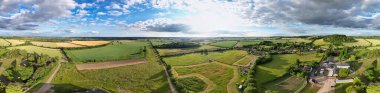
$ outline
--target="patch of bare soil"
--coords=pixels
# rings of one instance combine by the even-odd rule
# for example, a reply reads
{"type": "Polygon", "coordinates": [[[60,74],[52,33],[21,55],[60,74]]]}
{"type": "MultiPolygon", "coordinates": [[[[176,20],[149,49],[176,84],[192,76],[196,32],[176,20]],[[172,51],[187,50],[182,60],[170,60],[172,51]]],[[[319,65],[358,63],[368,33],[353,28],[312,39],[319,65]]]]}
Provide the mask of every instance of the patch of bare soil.
{"type": "Polygon", "coordinates": [[[130,65],[134,65],[143,63],[147,62],[143,59],[133,59],[131,60],[114,61],[105,62],[97,63],[92,63],[86,64],[88,63],[84,64],[77,64],[76,67],[78,70],[85,70],[100,69],[112,68],[117,67],[125,66],[130,65]]]}

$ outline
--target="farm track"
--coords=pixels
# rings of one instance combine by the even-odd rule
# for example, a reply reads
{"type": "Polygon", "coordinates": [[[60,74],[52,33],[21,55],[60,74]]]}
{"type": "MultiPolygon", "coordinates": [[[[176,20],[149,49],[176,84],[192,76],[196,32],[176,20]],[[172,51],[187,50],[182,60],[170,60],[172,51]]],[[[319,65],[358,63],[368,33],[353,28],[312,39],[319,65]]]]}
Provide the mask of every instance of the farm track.
{"type": "Polygon", "coordinates": [[[246,55],[246,56],[233,63],[234,66],[241,66],[246,67],[250,66],[250,63],[255,63],[256,59],[257,58],[252,59],[250,62],[245,65],[239,65],[238,62],[242,60],[246,57],[250,55],[246,55]]]}
{"type": "Polygon", "coordinates": [[[39,91],[33,93],[49,93],[50,88],[54,86],[51,84],[51,83],[54,78],[58,72],[61,66],[61,61],[60,63],[59,61],[58,66],[53,73],[52,75],[51,73],[51,75],[45,83],[44,81],[44,85],[39,89],[37,90],[39,91]]]}
{"type": "Polygon", "coordinates": [[[118,67],[130,65],[134,65],[139,64],[146,63],[146,61],[142,59],[134,59],[130,60],[117,61],[105,62],[98,63],[84,64],[76,64],[76,68],[79,70],[85,70],[100,69],[104,69],[118,67]]]}
{"type": "Polygon", "coordinates": [[[206,83],[207,85],[206,89],[205,89],[200,93],[208,93],[214,89],[215,89],[216,85],[215,83],[206,77],[203,76],[203,75],[196,73],[195,73],[184,75],[179,76],[177,72],[174,70],[172,70],[172,72],[174,76],[175,77],[180,78],[195,77],[199,78],[200,79],[206,83]]]}
{"type": "Polygon", "coordinates": [[[215,62],[219,64],[233,69],[234,73],[233,77],[229,82],[227,85],[227,92],[230,93],[238,93],[238,91],[233,87],[235,82],[236,82],[239,77],[239,72],[237,67],[235,66],[230,65],[223,63],[219,62],[215,62]]]}

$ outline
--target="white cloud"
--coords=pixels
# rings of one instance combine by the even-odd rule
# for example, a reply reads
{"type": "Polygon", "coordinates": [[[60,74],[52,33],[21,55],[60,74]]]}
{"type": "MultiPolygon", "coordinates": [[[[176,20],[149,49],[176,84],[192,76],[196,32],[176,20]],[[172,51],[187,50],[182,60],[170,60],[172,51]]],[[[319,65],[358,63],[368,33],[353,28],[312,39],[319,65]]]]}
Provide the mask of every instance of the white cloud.
{"type": "Polygon", "coordinates": [[[112,9],[121,9],[121,7],[117,4],[113,3],[115,4],[112,4],[112,9]]]}
{"type": "Polygon", "coordinates": [[[88,3],[81,3],[83,4],[79,4],[78,7],[80,7],[82,9],[94,6],[96,4],[88,3]]]}
{"type": "Polygon", "coordinates": [[[88,12],[89,11],[83,10],[79,10],[77,15],[82,17],[83,16],[89,15],[88,12]]]}
{"type": "Polygon", "coordinates": [[[106,15],[106,13],[102,12],[97,12],[97,15],[106,15]]]}
{"type": "Polygon", "coordinates": [[[101,32],[97,31],[90,31],[87,33],[95,34],[99,34],[101,32]]]}
{"type": "Polygon", "coordinates": [[[122,12],[118,11],[109,11],[108,14],[114,16],[119,16],[123,14],[122,12]]]}

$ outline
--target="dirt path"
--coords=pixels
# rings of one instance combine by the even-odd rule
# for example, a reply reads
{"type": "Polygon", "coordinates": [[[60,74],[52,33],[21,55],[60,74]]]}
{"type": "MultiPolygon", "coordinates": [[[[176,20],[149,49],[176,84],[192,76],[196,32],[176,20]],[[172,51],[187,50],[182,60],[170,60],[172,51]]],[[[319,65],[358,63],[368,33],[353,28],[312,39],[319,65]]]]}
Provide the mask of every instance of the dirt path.
{"type": "Polygon", "coordinates": [[[238,93],[238,90],[234,88],[234,86],[236,82],[239,77],[239,72],[237,67],[230,65],[219,62],[215,62],[217,63],[224,66],[231,68],[234,70],[234,74],[232,79],[231,79],[227,85],[227,89],[228,93],[238,93]]]}
{"type": "Polygon", "coordinates": [[[184,75],[179,76],[177,72],[174,70],[172,70],[172,74],[173,72],[174,77],[180,78],[195,77],[199,78],[200,79],[206,83],[207,85],[206,89],[205,89],[200,93],[208,93],[213,90],[216,86],[215,82],[214,84],[213,81],[209,80],[208,78],[203,76],[203,75],[196,73],[195,73],[184,75]]]}
{"type": "Polygon", "coordinates": [[[334,86],[335,84],[335,78],[328,78],[328,79],[324,81],[324,85],[319,89],[317,93],[335,93],[335,88],[330,86],[334,86]]]}
{"type": "Polygon", "coordinates": [[[165,74],[167,78],[171,92],[174,93],[178,93],[178,90],[177,92],[176,88],[172,82],[170,78],[170,76],[165,66],[163,66],[164,70],[165,70],[165,74]]]}
{"type": "Polygon", "coordinates": [[[59,61],[58,66],[53,73],[48,79],[45,83],[44,81],[44,85],[36,92],[34,93],[49,93],[51,87],[53,87],[53,85],[51,83],[54,78],[58,72],[61,66],[61,61],[60,63],[59,61]]]}
{"type": "Polygon", "coordinates": [[[111,68],[123,66],[129,65],[133,65],[138,64],[145,63],[147,62],[143,59],[133,59],[131,60],[116,61],[106,62],[97,63],[85,64],[77,64],[76,67],[78,70],[85,70],[98,69],[102,69],[111,68]]]}

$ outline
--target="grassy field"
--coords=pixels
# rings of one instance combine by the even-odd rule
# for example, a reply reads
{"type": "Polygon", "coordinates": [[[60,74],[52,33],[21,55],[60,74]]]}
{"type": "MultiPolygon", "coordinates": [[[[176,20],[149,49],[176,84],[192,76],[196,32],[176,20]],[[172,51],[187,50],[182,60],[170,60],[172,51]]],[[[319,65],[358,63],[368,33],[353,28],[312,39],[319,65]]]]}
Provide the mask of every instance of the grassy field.
{"type": "Polygon", "coordinates": [[[31,42],[33,45],[45,47],[49,47],[53,48],[58,47],[56,43],[54,42],[40,42],[35,41],[31,42]]]}
{"type": "Polygon", "coordinates": [[[123,93],[127,92],[142,93],[169,93],[170,91],[164,72],[163,67],[157,62],[158,60],[155,56],[151,48],[147,48],[147,59],[148,63],[120,67],[107,69],[97,70],[91,70],[79,71],[75,69],[75,64],[67,63],[63,64],[61,70],[58,72],[56,77],[53,82],[55,92],[64,93],[70,93],[76,90],[97,88],[107,90],[111,92],[116,92],[123,93]]]}
{"type": "Polygon", "coordinates": [[[187,89],[188,90],[195,92],[200,92],[204,90],[207,86],[207,84],[203,81],[200,79],[196,77],[186,77],[188,78],[183,78],[177,79],[177,81],[178,83],[176,84],[187,89]]]}
{"type": "Polygon", "coordinates": [[[287,42],[294,42],[299,43],[303,42],[308,43],[312,41],[307,39],[301,38],[281,38],[287,40],[289,41],[287,42]]]}
{"type": "Polygon", "coordinates": [[[371,47],[366,48],[370,50],[380,49],[380,46],[373,46],[371,47]]]}
{"type": "Polygon", "coordinates": [[[335,93],[347,93],[345,91],[347,87],[351,86],[353,84],[351,83],[339,83],[341,84],[336,84],[335,89],[335,93]]]}
{"type": "Polygon", "coordinates": [[[314,43],[313,41],[314,45],[321,46],[326,46],[330,43],[324,41],[323,39],[317,39],[319,40],[315,40],[314,43]]]}
{"type": "Polygon", "coordinates": [[[150,39],[151,43],[152,41],[153,46],[159,46],[157,45],[167,44],[173,42],[174,42],[174,40],[162,39],[150,39]]]}
{"type": "Polygon", "coordinates": [[[246,51],[236,50],[229,50],[231,51],[217,52],[209,52],[208,55],[203,54],[199,53],[195,53],[183,55],[168,57],[163,58],[164,61],[168,64],[175,66],[192,65],[201,63],[208,62],[209,59],[213,59],[227,64],[232,64],[242,58],[246,55],[247,55],[247,53],[246,51]]]}
{"type": "Polygon", "coordinates": [[[210,92],[213,93],[227,93],[227,85],[229,82],[233,77],[234,73],[233,69],[227,67],[219,64],[217,63],[211,63],[207,65],[198,66],[194,67],[180,68],[175,68],[175,69],[179,75],[184,75],[188,74],[197,73],[202,75],[206,77],[212,81],[217,86],[210,92]]]}
{"type": "Polygon", "coordinates": [[[39,54],[46,54],[53,57],[59,57],[59,58],[63,57],[63,55],[60,51],[59,49],[53,49],[40,47],[34,46],[18,46],[14,47],[10,47],[7,49],[20,49],[25,50],[30,53],[34,53],[35,52],[39,54]]]}
{"type": "Polygon", "coordinates": [[[120,43],[114,43],[106,46],[94,48],[85,49],[73,50],[65,50],[66,54],[67,52],[68,57],[72,59],[72,61],[78,62],[82,62],[97,61],[101,61],[118,60],[137,59],[142,58],[144,57],[144,53],[142,51],[144,47],[146,44],[146,42],[125,42],[125,43],[118,44],[120,43]]]}
{"type": "Polygon", "coordinates": [[[373,46],[379,46],[380,44],[380,39],[365,39],[373,44],[371,45],[373,46]]]}
{"type": "Polygon", "coordinates": [[[236,46],[237,41],[220,41],[210,44],[211,45],[225,48],[230,48],[234,47],[235,44],[236,46]]]}
{"type": "Polygon", "coordinates": [[[321,87],[313,86],[310,84],[309,84],[299,93],[317,93],[320,88],[321,87]]]}
{"type": "Polygon", "coordinates": [[[1,39],[0,37],[0,46],[10,46],[10,43],[4,39],[1,39]]]}
{"type": "Polygon", "coordinates": [[[21,40],[13,39],[5,39],[10,42],[12,46],[20,45],[21,44],[25,43],[25,40],[21,40]]]}
{"type": "Polygon", "coordinates": [[[349,47],[356,46],[370,46],[370,43],[367,41],[363,39],[360,39],[356,38],[354,39],[358,41],[357,42],[349,43],[345,43],[342,45],[347,46],[351,46],[349,47]]]}
{"type": "Polygon", "coordinates": [[[215,49],[219,48],[219,47],[207,45],[202,45],[201,47],[193,48],[189,48],[175,49],[157,49],[157,51],[158,51],[160,55],[168,55],[178,53],[189,52],[198,50],[207,49],[215,49]]]}
{"type": "Polygon", "coordinates": [[[241,47],[245,45],[252,45],[257,44],[263,41],[259,40],[241,40],[238,44],[239,47],[241,47]]]}
{"type": "Polygon", "coordinates": [[[295,63],[297,59],[298,59],[303,62],[313,61],[317,62],[319,61],[321,57],[317,57],[315,52],[311,53],[302,55],[294,54],[274,55],[273,54],[273,59],[271,62],[257,66],[257,71],[255,77],[259,83],[265,83],[269,81],[275,80],[275,79],[280,77],[286,74],[286,70],[291,64],[295,63]]]}
{"type": "Polygon", "coordinates": [[[268,83],[263,86],[266,88],[266,89],[280,91],[286,93],[293,93],[299,89],[303,84],[304,80],[305,79],[294,76],[285,76],[287,77],[282,77],[282,78],[268,83]]]}
{"type": "Polygon", "coordinates": [[[258,57],[253,55],[252,55],[248,55],[243,58],[234,63],[236,65],[246,65],[253,60],[254,60],[258,57]]]}

